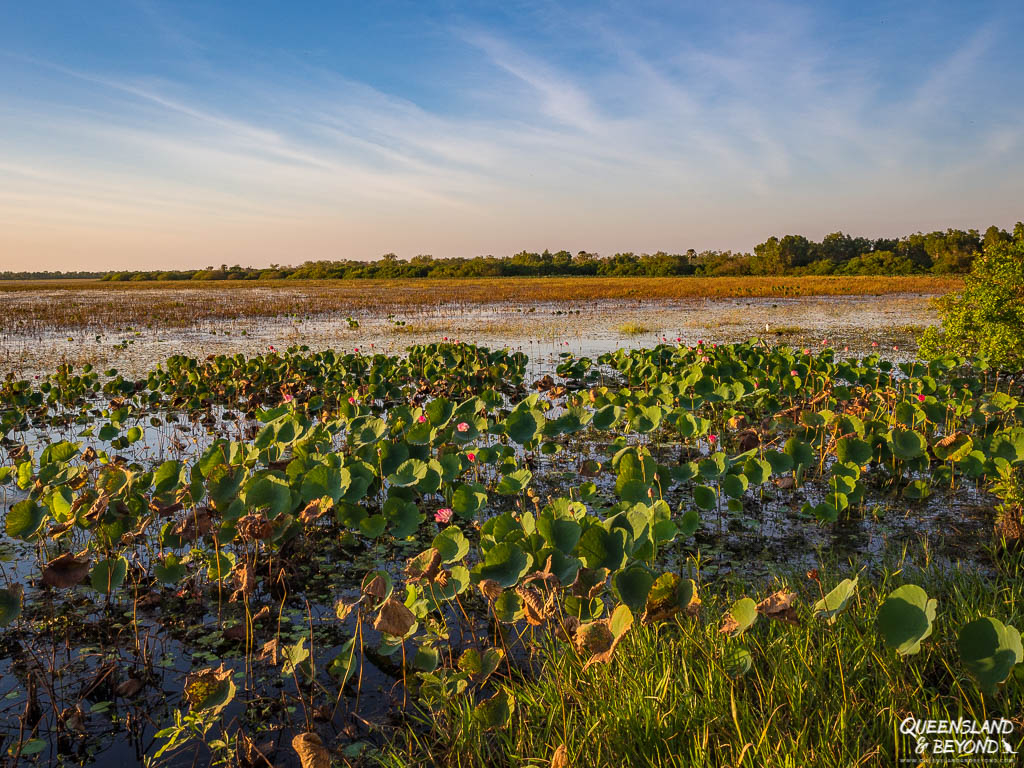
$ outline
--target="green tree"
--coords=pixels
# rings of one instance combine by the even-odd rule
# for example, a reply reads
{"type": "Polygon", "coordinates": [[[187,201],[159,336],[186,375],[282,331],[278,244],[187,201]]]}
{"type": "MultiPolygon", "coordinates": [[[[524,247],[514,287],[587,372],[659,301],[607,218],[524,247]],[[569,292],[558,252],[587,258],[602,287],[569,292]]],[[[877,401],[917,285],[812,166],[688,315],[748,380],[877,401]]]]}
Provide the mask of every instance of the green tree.
{"type": "Polygon", "coordinates": [[[947,353],[981,356],[997,368],[1016,371],[1024,368],[1024,347],[1020,344],[1024,336],[1024,240],[1007,242],[1000,239],[974,260],[971,272],[966,276],[964,291],[947,295],[939,300],[942,327],[928,327],[921,339],[921,353],[926,356],[935,356],[947,353]]]}

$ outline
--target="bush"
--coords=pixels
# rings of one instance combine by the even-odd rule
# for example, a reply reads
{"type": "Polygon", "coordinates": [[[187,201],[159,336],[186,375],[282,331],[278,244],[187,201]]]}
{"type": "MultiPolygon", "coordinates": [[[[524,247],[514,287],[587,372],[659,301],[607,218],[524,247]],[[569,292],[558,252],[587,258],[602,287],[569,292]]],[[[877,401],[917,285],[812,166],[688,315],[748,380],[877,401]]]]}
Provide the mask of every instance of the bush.
{"type": "Polygon", "coordinates": [[[1016,371],[1024,367],[1024,238],[1009,242],[992,243],[974,263],[968,275],[962,292],[950,294],[939,299],[942,327],[927,328],[920,341],[922,356],[933,357],[948,353],[981,357],[997,368],[1016,371]]]}

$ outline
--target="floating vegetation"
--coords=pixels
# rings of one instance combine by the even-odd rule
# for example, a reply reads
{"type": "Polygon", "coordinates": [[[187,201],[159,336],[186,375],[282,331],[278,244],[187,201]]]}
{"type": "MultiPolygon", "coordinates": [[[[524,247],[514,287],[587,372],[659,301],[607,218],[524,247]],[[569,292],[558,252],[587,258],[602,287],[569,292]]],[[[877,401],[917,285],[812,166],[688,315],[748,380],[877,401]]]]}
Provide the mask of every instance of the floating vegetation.
{"type": "MultiPolygon", "coordinates": [[[[255,355],[171,356],[141,376],[66,365],[41,378],[0,383],[5,537],[0,622],[8,699],[19,708],[0,730],[8,755],[55,761],[73,752],[79,762],[139,759],[149,765],[240,764],[328,765],[331,761],[400,760],[401,733],[452,745],[476,732],[518,734],[539,707],[528,687],[550,680],[609,680],[624,653],[644,656],[663,636],[705,645],[699,666],[708,701],[737,700],[761,683],[805,674],[770,667],[765,644],[858,637],[853,657],[804,658],[806,669],[835,664],[897,680],[927,673],[928,685],[954,691],[957,705],[1019,715],[1022,613],[1015,599],[989,601],[967,619],[956,594],[886,567],[894,552],[926,538],[927,574],[985,562],[1011,597],[1020,564],[1002,531],[1020,516],[1024,401],[1020,386],[977,362],[954,357],[895,363],[876,354],[848,358],[830,347],[800,350],[756,340],[737,344],[671,343],[589,357],[563,352],[553,373],[530,383],[527,354],[450,341],[410,346],[404,356],[291,347],[255,355]],[[867,571],[823,579],[817,569],[825,550],[846,554],[867,571]],[[770,582],[781,572],[807,567],[803,584],[770,582]]],[[[530,746],[535,759],[567,761],[586,750],[564,729],[557,742],[530,746]]],[[[502,761],[481,738],[470,762],[502,761]]]]}

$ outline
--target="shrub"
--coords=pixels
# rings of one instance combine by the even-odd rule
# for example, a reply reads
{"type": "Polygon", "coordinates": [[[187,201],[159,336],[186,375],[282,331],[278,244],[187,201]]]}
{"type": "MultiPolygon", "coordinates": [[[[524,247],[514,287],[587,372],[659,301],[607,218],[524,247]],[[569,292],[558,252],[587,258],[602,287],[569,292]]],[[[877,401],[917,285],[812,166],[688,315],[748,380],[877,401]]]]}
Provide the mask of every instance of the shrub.
{"type": "Polygon", "coordinates": [[[941,329],[934,326],[926,329],[920,341],[922,355],[932,357],[948,353],[983,357],[992,366],[1006,370],[1019,370],[1024,368],[1024,273],[1024,238],[1009,242],[992,243],[975,262],[966,279],[963,291],[947,295],[938,300],[942,324],[941,329]]]}

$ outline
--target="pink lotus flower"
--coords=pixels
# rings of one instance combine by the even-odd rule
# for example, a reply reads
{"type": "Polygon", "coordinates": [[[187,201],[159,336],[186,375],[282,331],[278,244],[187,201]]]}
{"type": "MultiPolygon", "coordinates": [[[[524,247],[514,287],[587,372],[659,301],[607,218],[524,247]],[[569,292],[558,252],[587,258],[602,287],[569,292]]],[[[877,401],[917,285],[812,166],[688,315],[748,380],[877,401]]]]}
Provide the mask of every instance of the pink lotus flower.
{"type": "Polygon", "coordinates": [[[797,377],[799,376],[799,372],[796,370],[791,370],[790,375],[793,377],[797,377]]]}
{"type": "Polygon", "coordinates": [[[710,361],[710,358],[706,355],[701,357],[701,361],[706,363],[710,361]]]}
{"type": "Polygon", "coordinates": [[[418,417],[417,421],[420,423],[425,423],[426,419],[424,415],[420,414],[418,417]]]}
{"type": "Polygon", "coordinates": [[[284,394],[283,395],[283,400],[285,403],[289,403],[293,401],[294,397],[290,394],[286,393],[284,394]]]}
{"type": "Polygon", "coordinates": [[[467,452],[467,457],[470,462],[474,462],[476,458],[476,457],[475,453],[471,452],[467,452]]]}
{"type": "Polygon", "coordinates": [[[849,346],[844,346],[844,352],[848,352],[849,350],[849,346]]]}
{"type": "Polygon", "coordinates": [[[437,510],[434,517],[436,522],[445,524],[450,522],[453,516],[453,510],[449,508],[442,508],[437,510]]]}
{"type": "Polygon", "coordinates": [[[872,342],[871,346],[874,347],[878,347],[878,343],[876,342],[872,342]]]}
{"type": "Polygon", "coordinates": [[[359,352],[359,348],[355,346],[354,351],[357,355],[359,352]]]}
{"type": "Polygon", "coordinates": [[[348,401],[349,403],[354,405],[356,402],[355,398],[352,396],[351,395],[348,399],[348,401]]]}
{"type": "Polygon", "coordinates": [[[925,395],[921,394],[917,394],[917,400],[921,403],[925,403],[926,399],[925,395]]]}
{"type": "Polygon", "coordinates": [[[456,426],[457,431],[464,433],[468,431],[469,427],[468,423],[464,422],[459,422],[456,426]]]}
{"type": "Polygon", "coordinates": [[[708,436],[708,440],[710,444],[714,445],[715,444],[717,440],[717,436],[713,434],[709,434],[708,436]]]}
{"type": "Polygon", "coordinates": [[[809,348],[805,348],[804,350],[803,348],[803,354],[806,355],[810,355],[811,351],[809,348]]]}
{"type": "Polygon", "coordinates": [[[896,345],[895,344],[892,348],[893,351],[899,351],[899,347],[896,345]]]}
{"type": "Polygon", "coordinates": [[[678,343],[681,342],[681,337],[676,337],[675,341],[678,343]]]}
{"type": "Polygon", "coordinates": [[[703,340],[698,340],[697,344],[700,346],[704,344],[703,340]]]}

